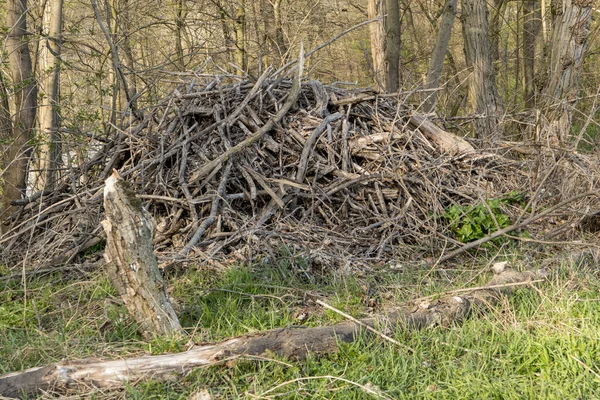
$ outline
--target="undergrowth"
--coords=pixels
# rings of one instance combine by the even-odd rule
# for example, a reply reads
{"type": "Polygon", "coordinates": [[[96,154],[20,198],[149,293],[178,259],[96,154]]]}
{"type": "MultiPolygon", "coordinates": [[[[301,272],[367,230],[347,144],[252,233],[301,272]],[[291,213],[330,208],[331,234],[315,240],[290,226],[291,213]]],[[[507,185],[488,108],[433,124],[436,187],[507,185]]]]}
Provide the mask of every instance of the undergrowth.
{"type": "MultiPolygon", "coordinates": [[[[396,399],[558,399],[573,398],[588,399],[600,397],[600,307],[598,271],[589,265],[562,265],[554,269],[550,280],[537,288],[522,288],[493,309],[448,329],[433,328],[415,332],[399,330],[392,337],[415,350],[410,352],[380,338],[364,337],[352,344],[342,344],[337,354],[300,361],[280,359],[272,355],[242,358],[199,369],[174,382],[140,382],[121,391],[86,393],[90,398],[185,399],[206,391],[216,398],[298,399],[302,398],[353,399],[389,398],[396,399]]],[[[376,311],[415,298],[454,289],[485,284],[491,277],[482,258],[460,268],[432,270],[423,266],[384,267],[362,274],[343,275],[333,272],[316,275],[308,261],[282,252],[279,259],[247,266],[238,266],[220,274],[193,267],[169,277],[169,287],[179,316],[188,333],[186,338],[165,338],[144,342],[116,296],[114,290],[101,272],[73,280],[59,273],[28,281],[25,289],[19,280],[0,280],[0,372],[4,373],[63,360],[89,357],[110,358],[183,351],[192,343],[215,342],[232,336],[292,325],[313,326],[337,323],[343,318],[329,311],[325,312],[312,301],[315,297],[325,298],[328,303],[357,317],[376,311]]],[[[524,252],[499,255],[495,261],[508,258],[521,269],[534,265],[519,265],[524,252]]]]}

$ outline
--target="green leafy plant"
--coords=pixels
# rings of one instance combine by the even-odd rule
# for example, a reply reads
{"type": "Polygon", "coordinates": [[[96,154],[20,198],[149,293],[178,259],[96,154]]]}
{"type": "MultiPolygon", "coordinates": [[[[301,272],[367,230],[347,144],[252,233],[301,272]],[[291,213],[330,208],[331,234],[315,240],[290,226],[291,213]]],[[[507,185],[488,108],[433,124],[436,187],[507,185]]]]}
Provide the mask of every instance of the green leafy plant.
{"type": "Polygon", "coordinates": [[[512,222],[507,214],[503,211],[503,206],[510,204],[522,202],[524,194],[514,192],[500,198],[488,200],[484,203],[479,203],[475,205],[463,205],[455,204],[447,209],[444,218],[450,222],[450,228],[461,242],[466,243],[482,238],[497,230],[509,226],[512,222]]]}

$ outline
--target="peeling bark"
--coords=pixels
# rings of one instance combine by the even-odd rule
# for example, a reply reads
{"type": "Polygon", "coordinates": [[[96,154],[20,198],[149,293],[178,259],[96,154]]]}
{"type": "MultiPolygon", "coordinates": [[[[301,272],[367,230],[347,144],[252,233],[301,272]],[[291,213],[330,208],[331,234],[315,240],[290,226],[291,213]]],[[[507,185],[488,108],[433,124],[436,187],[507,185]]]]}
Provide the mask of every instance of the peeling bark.
{"type": "Polygon", "coordinates": [[[126,182],[119,178],[115,173],[107,179],[104,194],[104,203],[106,218],[102,223],[107,236],[107,243],[105,253],[109,277],[121,296],[130,314],[138,324],[140,332],[148,339],[156,335],[165,335],[181,332],[181,326],[168,298],[164,282],[153,251],[152,242],[153,227],[150,217],[143,209],[139,200],[126,182]]]}

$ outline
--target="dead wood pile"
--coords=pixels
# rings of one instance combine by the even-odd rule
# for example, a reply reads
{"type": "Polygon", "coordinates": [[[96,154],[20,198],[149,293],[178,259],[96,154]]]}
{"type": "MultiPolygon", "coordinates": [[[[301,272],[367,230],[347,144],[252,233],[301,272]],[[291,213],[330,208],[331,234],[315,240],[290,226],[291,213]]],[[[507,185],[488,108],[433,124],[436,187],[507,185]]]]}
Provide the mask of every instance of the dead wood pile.
{"type": "Polygon", "coordinates": [[[449,135],[405,105],[409,94],[393,97],[323,85],[316,81],[303,82],[294,100],[292,80],[274,77],[267,72],[255,81],[224,82],[222,76],[200,83],[200,79],[183,84],[157,105],[146,109],[142,120],[118,130],[113,139],[96,142],[96,151],[88,150],[88,161],[71,169],[60,186],[51,193],[38,194],[22,201],[18,215],[13,215],[13,228],[0,238],[3,262],[11,266],[21,262],[39,267],[71,262],[88,248],[102,245],[102,191],[105,179],[115,168],[133,187],[157,223],[154,243],[162,262],[185,258],[212,260],[261,256],[275,253],[283,245],[306,252],[307,257],[319,253],[332,261],[349,256],[365,259],[403,258],[410,256],[436,255],[457,245],[448,235],[446,223],[440,217],[451,203],[471,204],[525,187],[528,178],[518,163],[490,153],[471,151],[468,143],[456,138],[457,148],[450,148],[436,133],[449,135]],[[256,140],[240,150],[236,146],[258,133],[256,140]],[[269,121],[277,123],[264,134],[260,134],[269,121]],[[283,109],[291,98],[290,110],[283,109]],[[229,150],[231,155],[217,159],[229,150]]]}

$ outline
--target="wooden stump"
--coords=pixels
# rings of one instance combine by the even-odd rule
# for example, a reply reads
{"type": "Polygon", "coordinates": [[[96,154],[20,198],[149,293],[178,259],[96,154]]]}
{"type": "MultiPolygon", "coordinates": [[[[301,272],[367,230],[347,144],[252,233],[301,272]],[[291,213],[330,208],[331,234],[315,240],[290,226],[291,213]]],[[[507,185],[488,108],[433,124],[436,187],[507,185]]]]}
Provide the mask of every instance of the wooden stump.
{"type": "Polygon", "coordinates": [[[158,335],[165,335],[181,331],[181,326],[168,298],[164,282],[153,251],[152,240],[153,227],[150,216],[141,206],[141,202],[125,181],[115,171],[106,181],[104,192],[104,203],[106,219],[101,222],[107,236],[107,243],[104,256],[107,262],[109,278],[117,289],[129,312],[138,324],[140,332],[146,339],[158,335]]]}

